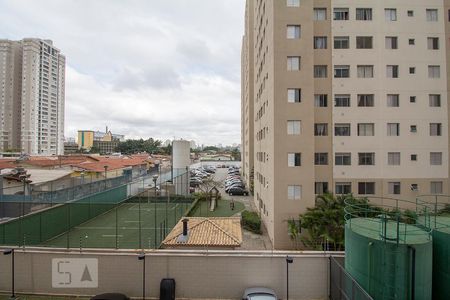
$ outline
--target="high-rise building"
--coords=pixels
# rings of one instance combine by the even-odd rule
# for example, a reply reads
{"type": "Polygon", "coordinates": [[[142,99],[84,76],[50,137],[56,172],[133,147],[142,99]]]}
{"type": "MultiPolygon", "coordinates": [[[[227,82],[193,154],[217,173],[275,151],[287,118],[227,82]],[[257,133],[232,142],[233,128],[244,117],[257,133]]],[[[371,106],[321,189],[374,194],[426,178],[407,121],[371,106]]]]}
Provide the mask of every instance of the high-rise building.
{"type": "Polygon", "coordinates": [[[0,76],[1,88],[0,92],[1,100],[0,151],[15,149],[31,155],[55,155],[64,154],[64,121],[65,89],[65,58],[58,49],[54,47],[52,41],[32,38],[28,38],[20,41],[0,40],[0,76]]]}
{"type": "Polygon", "coordinates": [[[315,204],[315,196],[327,192],[342,194],[352,193],[359,197],[387,197],[413,200],[420,194],[449,194],[449,120],[450,36],[450,0],[345,1],[341,0],[247,0],[246,27],[242,50],[243,169],[245,175],[250,167],[250,156],[254,156],[254,199],[275,248],[289,248],[291,244],[287,230],[287,220],[294,218],[315,204]]]}

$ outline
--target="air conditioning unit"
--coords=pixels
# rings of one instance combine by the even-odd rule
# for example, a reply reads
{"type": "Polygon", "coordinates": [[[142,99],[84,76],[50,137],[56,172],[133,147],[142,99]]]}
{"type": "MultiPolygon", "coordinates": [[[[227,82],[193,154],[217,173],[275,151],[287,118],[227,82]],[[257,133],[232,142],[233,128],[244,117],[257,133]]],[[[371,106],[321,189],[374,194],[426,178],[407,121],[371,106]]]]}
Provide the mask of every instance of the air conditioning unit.
{"type": "Polygon", "coordinates": [[[410,191],[415,191],[416,193],[419,189],[418,188],[418,184],[411,184],[410,189],[412,190],[410,191]]]}

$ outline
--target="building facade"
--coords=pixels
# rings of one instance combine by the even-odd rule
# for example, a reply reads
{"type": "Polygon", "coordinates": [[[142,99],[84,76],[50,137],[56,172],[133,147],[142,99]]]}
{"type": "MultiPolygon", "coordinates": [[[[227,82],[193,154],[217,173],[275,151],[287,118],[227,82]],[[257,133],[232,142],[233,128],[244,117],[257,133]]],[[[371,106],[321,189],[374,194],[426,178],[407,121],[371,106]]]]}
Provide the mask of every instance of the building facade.
{"type": "Polygon", "coordinates": [[[449,165],[448,161],[449,147],[449,55],[450,0],[393,0],[389,1],[307,0],[285,0],[279,1],[247,0],[247,8],[252,7],[253,15],[246,12],[246,20],[253,31],[253,37],[246,32],[243,44],[243,81],[250,77],[249,63],[255,78],[242,86],[243,120],[251,115],[245,109],[246,101],[253,102],[253,129],[248,138],[244,131],[242,145],[253,143],[254,169],[254,200],[259,209],[275,248],[287,248],[291,246],[287,230],[287,221],[314,205],[316,195],[328,192],[339,194],[351,193],[359,197],[387,197],[413,200],[420,194],[448,194],[449,165]],[[253,96],[247,101],[246,96],[252,92],[253,96]]]}
{"type": "Polygon", "coordinates": [[[0,40],[0,82],[2,83],[0,93],[1,100],[0,151],[15,149],[31,155],[57,155],[64,154],[64,116],[65,94],[65,58],[58,49],[54,47],[52,41],[28,38],[20,41],[0,40]]]}

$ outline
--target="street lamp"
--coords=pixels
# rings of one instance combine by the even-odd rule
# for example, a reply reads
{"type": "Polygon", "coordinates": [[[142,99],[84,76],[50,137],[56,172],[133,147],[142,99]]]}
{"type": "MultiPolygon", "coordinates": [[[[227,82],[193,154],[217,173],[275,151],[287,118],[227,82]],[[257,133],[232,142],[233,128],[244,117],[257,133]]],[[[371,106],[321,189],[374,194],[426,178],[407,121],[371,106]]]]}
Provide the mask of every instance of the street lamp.
{"type": "Polygon", "coordinates": [[[156,174],[155,173],[152,177],[154,183],[155,193],[155,198],[157,195],[157,191],[156,188],[157,190],[156,182],[157,184],[158,175],[156,174]]]}
{"type": "Polygon", "coordinates": [[[108,166],[106,165],[104,166],[105,172],[105,180],[107,177],[107,172],[108,166]]]}
{"type": "Polygon", "coordinates": [[[154,244],[156,250],[156,244],[157,230],[156,226],[157,222],[157,214],[156,197],[157,197],[156,192],[156,184],[158,177],[157,173],[156,175],[155,173],[152,177],[154,184],[155,192],[154,209],[154,238],[155,242],[154,244]]]}
{"type": "Polygon", "coordinates": [[[289,300],[289,264],[292,264],[293,262],[293,258],[289,256],[286,256],[286,269],[287,273],[286,282],[286,299],[289,300]]]}
{"type": "Polygon", "coordinates": [[[3,254],[6,255],[12,255],[12,286],[11,290],[12,296],[11,294],[11,299],[16,299],[15,294],[15,267],[14,262],[15,264],[14,253],[14,249],[5,249],[4,251],[3,249],[3,254]]]}
{"type": "Polygon", "coordinates": [[[138,260],[142,260],[143,262],[143,271],[142,276],[143,280],[142,285],[142,299],[145,299],[145,253],[141,253],[138,257],[138,260]]]}

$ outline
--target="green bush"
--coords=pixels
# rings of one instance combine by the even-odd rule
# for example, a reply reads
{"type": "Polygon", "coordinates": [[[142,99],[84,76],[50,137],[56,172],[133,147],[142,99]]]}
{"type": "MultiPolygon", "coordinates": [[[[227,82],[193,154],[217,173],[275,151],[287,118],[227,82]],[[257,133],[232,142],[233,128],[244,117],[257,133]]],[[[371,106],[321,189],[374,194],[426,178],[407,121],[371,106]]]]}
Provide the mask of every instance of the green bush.
{"type": "Polygon", "coordinates": [[[250,212],[246,210],[242,212],[242,224],[244,228],[250,231],[255,233],[260,234],[262,233],[261,228],[261,219],[256,212],[250,212]]]}

